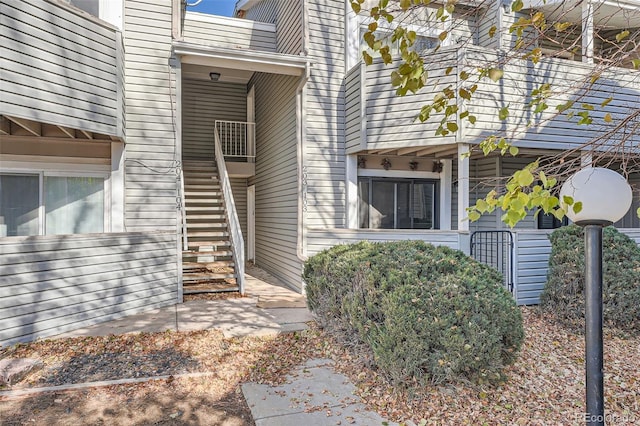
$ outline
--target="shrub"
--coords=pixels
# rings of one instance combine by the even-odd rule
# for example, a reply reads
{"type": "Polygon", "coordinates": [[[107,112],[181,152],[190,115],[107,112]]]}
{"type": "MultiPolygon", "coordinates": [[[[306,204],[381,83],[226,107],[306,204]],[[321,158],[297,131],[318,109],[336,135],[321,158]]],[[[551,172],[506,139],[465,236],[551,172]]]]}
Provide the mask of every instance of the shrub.
{"type": "Polygon", "coordinates": [[[469,380],[480,382],[497,380],[504,365],[513,363],[524,336],[521,315],[511,295],[502,285],[502,276],[496,271],[466,256],[461,252],[444,247],[435,247],[420,241],[404,241],[385,243],[362,242],[350,245],[340,245],[315,255],[306,262],[304,272],[309,307],[331,331],[339,330],[371,347],[377,366],[397,383],[414,380],[418,383],[469,380]]]}
{"type": "MultiPolygon", "coordinates": [[[[612,227],[606,227],[603,232],[603,321],[607,326],[627,332],[636,333],[640,332],[640,250],[634,241],[612,227]]],[[[584,326],[584,233],[582,228],[576,225],[556,229],[549,237],[552,245],[546,286],[541,296],[541,307],[562,324],[576,330],[582,330],[584,326]]]]}

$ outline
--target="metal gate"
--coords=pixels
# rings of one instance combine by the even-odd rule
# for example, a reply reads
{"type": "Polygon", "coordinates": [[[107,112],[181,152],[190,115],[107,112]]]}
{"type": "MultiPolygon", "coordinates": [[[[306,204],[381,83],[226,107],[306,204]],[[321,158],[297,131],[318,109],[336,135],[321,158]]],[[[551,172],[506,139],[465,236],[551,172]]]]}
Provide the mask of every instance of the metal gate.
{"type": "Polygon", "coordinates": [[[496,230],[494,231],[476,231],[471,234],[470,245],[470,252],[472,257],[481,262],[493,267],[503,274],[505,287],[513,294],[514,259],[513,252],[514,248],[513,235],[509,230],[496,230]]]}

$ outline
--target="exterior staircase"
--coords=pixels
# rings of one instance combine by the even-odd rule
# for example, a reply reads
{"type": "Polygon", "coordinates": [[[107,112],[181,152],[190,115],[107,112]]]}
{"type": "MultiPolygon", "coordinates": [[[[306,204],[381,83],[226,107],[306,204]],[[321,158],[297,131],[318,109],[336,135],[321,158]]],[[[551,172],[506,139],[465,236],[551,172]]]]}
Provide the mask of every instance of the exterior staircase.
{"type": "Polygon", "coordinates": [[[238,287],[235,277],[235,271],[224,204],[216,162],[198,161],[187,161],[183,163],[185,210],[186,218],[187,250],[183,251],[182,257],[183,263],[183,294],[209,293],[231,291],[238,291],[238,287]]]}

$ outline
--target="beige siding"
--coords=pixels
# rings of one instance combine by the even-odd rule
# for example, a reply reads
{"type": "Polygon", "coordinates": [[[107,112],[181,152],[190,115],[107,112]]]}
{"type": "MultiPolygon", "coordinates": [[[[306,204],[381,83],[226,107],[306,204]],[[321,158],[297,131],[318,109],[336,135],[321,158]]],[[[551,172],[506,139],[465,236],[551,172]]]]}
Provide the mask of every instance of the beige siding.
{"type": "Polygon", "coordinates": [[[0,346],[49,336],[177,302],[178,294],[175,233],[127,233],[1,238],[0,241],[0,316],[0,346]]]}
{"type": "Polygon", "coordinates": [[[255,6],[248,10],[246,12],[245,18],[261,22],[271,23],[275,24],[278,14],[278,0],[263,0],[258,2],[255,6]]]}
{"type": "Polygon", "coordinates": [[[239,121],[246,121],[247,114],[246,107],[247,85],[196,80],[184,79],[182,83],[182,114],[183,158],[197,160],[214,160],[213,134],[216,120],[239,121]]]}
{"type": "Polygon", "coordinates": [[[515,294],[517,303],[526,305],[537,304],[540,302],[540,294],[544,288],[546,281],[548,266],[549,256],[551,252],[551,245],[548,237],[549,231],[519,231],[514,234],[515,255],[514,259],[515,265],[515,294]]]}
{"type": "Polygon", "coordinates": [[[0,140],[0,156],[5,155],[24,155],[28,156],[57,157],[96,159],[102,163],[110,164],[111,152],[111,144],[103,142],[90,142],[73,140],[21,137],[3,136],[0,140]]]}
{"type": "Polygon", "coordinates": [[[0,99],[0,113],[12,116],[104,134],[122,137],[123,112],[122,103],[122,82],[120,49],[121,35],[114,27],[55,3],[41,0],[0,0],[0,35],[2,42],[0,60],[2,95],[0,99]]]}
{"type": "Polygon", "coordinates": [[[218,47],[246,49],[273,52],[277,50],[276,34],[274,26],[254,24],[247,20],[214,16],[189,12],[185,16],[183,31],[183,41],[218,47]]]}
{"type": "Polygon", "coordinates": [[[307,208],[305,222],[307,226],[336,228],[345,227],[345,195],[344,98],[343,83],[345,69],[344,56],[344,26],[345,2],[338,0],[320,0],[308,3],[310,43],[309,54],[313,64],[312,73],[306,89],[306,123],[305,162],[307,189],[305,196],[307,208]]]}
{"type": "Polygon", "coordinates": [[[176,203],[177,189],[175,168],[180,154],[176,150],[176,126],[174,115],[176,89],[175,84],[175,61],[171,56],[171,0],[127,0],[125,4],[125,57],[127,120],[126,191],[126,227],[128,231],[159,230],[176,230],[176,203]]]}
{"type": "Polygon", "coordinates": [[[298,174],[296,148],[296,88],[300,80],[294,77],[263,74],[257,74],[250,83],[255,85],[256,117],[257,126],[256,131],[256,174],[252,181],[256,187],[255,227],[256,231],[256,264],[281,279],[286,283],[297,288],[301,286],[301,265],[297,257],[298,174]]]}

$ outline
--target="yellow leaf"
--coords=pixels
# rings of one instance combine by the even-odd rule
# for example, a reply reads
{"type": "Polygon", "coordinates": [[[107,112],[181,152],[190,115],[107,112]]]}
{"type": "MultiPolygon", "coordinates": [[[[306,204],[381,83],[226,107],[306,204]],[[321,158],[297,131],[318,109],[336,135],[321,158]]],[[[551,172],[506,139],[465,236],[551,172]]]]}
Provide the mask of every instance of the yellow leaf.
{"type": "Polygon", "coordinates": [[[612,122],[612,117],[610,113],[606,113],[604,117],[604,121],[608,123],[612,122]]]}
{"type": "Polygon", "coordinates": [[[488,70],[488,74],[489,78],[495,82],[496,82],[502,78],[504,74],[504,71],[500,69],[496,68],[493,68],[488,70]]]}

